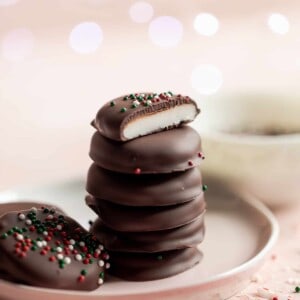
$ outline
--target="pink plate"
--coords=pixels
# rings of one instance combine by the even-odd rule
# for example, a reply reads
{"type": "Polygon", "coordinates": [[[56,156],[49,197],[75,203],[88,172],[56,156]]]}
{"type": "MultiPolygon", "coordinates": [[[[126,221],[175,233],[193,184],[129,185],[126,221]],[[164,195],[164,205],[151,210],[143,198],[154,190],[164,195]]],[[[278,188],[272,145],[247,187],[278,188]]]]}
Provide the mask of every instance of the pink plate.
{"type": "MultiPolygon", "coordinates": [[[[211,180],[205,180],[210,188],[206,193],[208,208],[206,219],[206,226],[207,230],[205,241],[199,247],[204,254],[203,262],[188,271],[176,276],[166,279],[147,282],[128,282],[113,278],[109,278],[101,288],[92,292],[85,292],[44,289],[15,284],[0,280],[0,298],[15,300],[38,300],[42,299],[53,300],[89,300],[93,299],[106,300],[122,300],[185,299],[199,299],[204,300],[225,299],[240,291],[248,284],[251,277],[262,265],[266,256],[276,242],[279,230],[276,220],[270,211],[261,203],[244,195],[238,195],[221,184],[211,180]]],[[[84,194],[83,181],[78,180],[61,184],[50,185],[41,187],[28,187],[0,193],[0,203],[11,202],[19,198],[23,203],[27,199],[50,203],[61,207],[85,226],[87,226],[88,220],[96,218],[93,212],[84,205],[84,194]]]]}

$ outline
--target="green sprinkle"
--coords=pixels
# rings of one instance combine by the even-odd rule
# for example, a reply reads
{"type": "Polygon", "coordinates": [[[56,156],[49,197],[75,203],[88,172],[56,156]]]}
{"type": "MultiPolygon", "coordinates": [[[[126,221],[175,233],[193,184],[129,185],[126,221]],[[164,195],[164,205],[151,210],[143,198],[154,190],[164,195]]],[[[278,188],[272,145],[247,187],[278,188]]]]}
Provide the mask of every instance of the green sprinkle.
{"type": "Polygon", "coordinates": [[[133,103],[131,106],[131,108],[137,108],[139,106],[137,104],[133,103]]]}
{"type": "Polygon", "coordinates": [[[53,247],[49,250],[52,252],[56,252],[56,248],[53,247]]]}
{"type": "Polygon", "coordinates": [[[89,262],[89,264],[93,264],[93,259],[90,259],[89,262]]]}
{"type": "Polygon", "coordinates": [[[129,95],[130,99],[135,99],[135,95],[133,94],[131,94],[129,95]]]}
{"type": "Polygon", "coordinates": [[[37,248],[37,246],[32,246],[31,249],[33,251],[35,251],[37,248]]]}
{"type": "Polygon", "coordinates": [[[128,96],[126,96],[122,99],[125,101],[129,100],[128,99],[128,96]]]}
{"type": "Polygon", "coordinates": [[[171,96],[173,96],[173,93],[170,91],[168,91],[168,94],[171,96]]]}
{"type": "Polygon", "coordinates": [[[83,275],[83,276],[87,275],[87,271],[84,269],[82,270],[81,271],[81,275],[83,275]]]}
{"type": "Polygon", "coordinates": [[[49,214],[47,213],[49,213],[49,209],[47,208],[46,207],[43,211],[43,213],[49,214]]]}
{"type": "Polygon", "coordinates": [[[300,292],[300,287],[298,286],[295,287],[295,292],[298,293],[300,292]]]}
{"type": "Polygon", "coordinates": [[[22,233],[27,232],[27,229],[26,228],[22,228],[22,233]]]}
{"type": "Polygon", "coordinates": [[[3,233],[1,236],[1,239],[5,239],[9,236],[8,235],[7,233],[3,233]]]}
{"type": "Polygon", "coordinates": [[[124,107],[122,107],[120,111],[121,112],[123,113],[127,111],[128,110],[124,107]]]}
{"type": "Polygon", "coordinates": [[[163,258],[163,256],[162,255],[158,255],[157,258],[158,260],[162,260],[163,258]]]}
{"type": "Polygon", "coordinates": [[[203,191],[205,191],[209,188],[208,187],[207,185],[203,185],[202,188],[203,191]]]}
{"type": "Polygon", "coordinates": [[[113,101],[111,101],[110,104],[111,107],[115,106],[115,102],[113,101]]]}
{"type": "Polygon", "coordinates": [[[7,231],[8,236],[9,235],[12,235],[14,233],[13,229],[11,229],[7,231]]]}
{"type": "Polygon", "coordinates": [[[103,273],[105,272],[100,272],[99,277],[103,279],[104,279],[105,274],[103,273]]]}

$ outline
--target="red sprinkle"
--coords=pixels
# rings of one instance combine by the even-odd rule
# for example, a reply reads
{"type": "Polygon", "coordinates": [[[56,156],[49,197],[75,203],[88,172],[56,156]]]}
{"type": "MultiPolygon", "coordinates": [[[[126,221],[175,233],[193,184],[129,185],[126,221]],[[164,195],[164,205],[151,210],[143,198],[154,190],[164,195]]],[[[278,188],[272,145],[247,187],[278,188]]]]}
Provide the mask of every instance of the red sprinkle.
{"type": "Polygon", "coordinates": [[[53,262],[56,261],[56,257],[55,256],[51,256],[50,258],[49,256],[49,261],[53,262]]]}
{"type": "Polygon", "coordinates": [[[141,173],[141,169],[140,168],[136,168],[134,171],[134,174],[139,175],[141,173]]]}
{"type": "Polygon", "coordinates": [[[29,229],[31,232],[35,231],[35,226],[30,226],[29,229]]]}
{"type": "Polygon", "coordinates": [[[40,251],[41,256],[42,255],[46,255],[47,253],[48,252],[44,249],[40,251]]]}
{"type": "Polygon", "coordinates": [[[78,254],[78,250],[74,249],[72,252],[72,254],[78,254]]]}
{"type": "Polygon", "coordinates": [[[61,243],[61,242],[57,240],[55,243],[58,247],[61,243]]]}
{"type": "Polygon", "coordinates": [[[84,264],[89,264],[89,259],[85,258],[83,261],[84,264]]]}
{"type": "Polygon", "coordinates": [[[25,252],[21,252],[21,254],[20,252],[18,256],[21,258],[22,258],[26,257],[26,253],[25,252]]]}
{"type": "Polygon", "coordinates": [[[108,260],[109,256],[107,253],[103,253],[102,256],[102,257],[104,260],[108,260]]]}
{"type": "Polygon", "coordinates": [[[86,256],[87,258],[91,258],[92,256],[89,252],[86,256]]]}
{"type": "Polygon", "coordinates": [[[85,276],[81,275],[78,277],[78,281],[81,282],[83,282],[85,280],[85,276]]]}
{"type": "Polygon", "coordinates": [[[29,251],[29,247],[28,246],[24,246],[23,245],[22,250],[26,252],[29,251]]]}
{"type": "Polygon", "coordinates": [[[45,246],[44,249],[46,251],[50,251],[51,247],[49,246],[45,246]]]}
{"type": "Polygon", "coordinates": [[[53,239],[49,236],[47,236],[46,235],[45,240],[49,242],[50,241],[53,239]]]}
{"type": "Polygon", "coordinates": [[[83,246],[85,247],[82,247],[82,251],[84,252],[88,252],[88,250],[87,246],[83,246]]]}
{"type": "Polygon", "coordinates": [[[95,257],[93,258],[99,258],[99,253],[95,252],[93,256],[95,257]]]}
{"type": "Polygon", "coordinates": [[[191,166],[193,166],[193,162],[192,161],[188,161],[188,165],[191,166]]]}

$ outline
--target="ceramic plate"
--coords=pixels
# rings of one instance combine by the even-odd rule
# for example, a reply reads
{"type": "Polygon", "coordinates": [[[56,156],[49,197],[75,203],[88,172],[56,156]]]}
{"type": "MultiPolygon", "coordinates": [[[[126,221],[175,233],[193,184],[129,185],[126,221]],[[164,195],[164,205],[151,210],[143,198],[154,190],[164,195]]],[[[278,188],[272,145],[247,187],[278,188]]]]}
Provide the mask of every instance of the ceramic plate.
{"type": "MultiPolygon", "coordinates": [[[[84,292],[44,289],[15,284],[0,280],[0,297],[7,299],[37,300],[44,299],[50,300],[69,299],[87,300],[94,299],[105,300],[166,299],[200,299],[204,300],[217,299],[225,299],[233,295],[245,287],[254,273],[258,270],[277,239],[278,233],[278,225],[272,213],[261,203],[244,195],[238,195],[222,184],[212,180],[205,180],[209,187],[206,196],[208,207],[206,218],[206,239],[199,247],[204,255],[203,261],[195,267],[181,274],[165,279],[147,282],[128,282],[112,278],[106,281],[105,285],[92,292],[84,292]]],[[[23,188],[0,193],[0,203],[18,200],[22,201],[33,200],[45,202],[58,205],[87,227],[88,221],[95,218],[93,212],[84,205],[84,186],[83,181],[79,180],[65,183],[39,187],[23,188]]]]}

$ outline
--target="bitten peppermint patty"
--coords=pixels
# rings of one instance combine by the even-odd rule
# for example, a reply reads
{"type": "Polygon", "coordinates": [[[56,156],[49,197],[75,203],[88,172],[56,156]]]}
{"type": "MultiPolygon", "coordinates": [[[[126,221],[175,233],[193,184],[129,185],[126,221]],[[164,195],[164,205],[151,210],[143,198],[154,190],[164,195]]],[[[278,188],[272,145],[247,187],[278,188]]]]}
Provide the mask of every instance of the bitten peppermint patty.
{"type": "Polygon", "coordinates": [[[32,209],[15,212],[10,212],[0,217],[0,276],[15,282],[35,286],[59,289],[80,290],[94,290],[103,284],[105,276],[105,272],[110,266],[108,261],[109,257],[103,246],[98,241],[94,235],[89,233],[74,220],[53,208],[43,207],[38,209],[34,207],[32,209]]]}
{"type": "Polygon", "coordinates": [[[193,121],[200,111],[195,101],[189,97],[178,94],[175,95],[171,92],[159,93],[137,93],[125,95],[108,102],[99,110],[92,124],[102,135],[110,139],[118,141],[127,141],[138,137],[173,128],[189,122],[193,121]]]}

